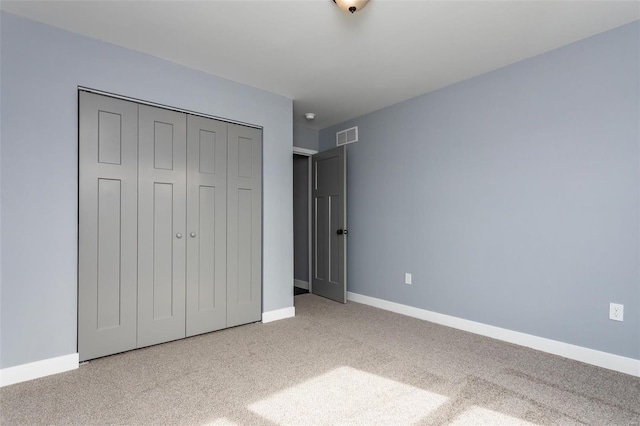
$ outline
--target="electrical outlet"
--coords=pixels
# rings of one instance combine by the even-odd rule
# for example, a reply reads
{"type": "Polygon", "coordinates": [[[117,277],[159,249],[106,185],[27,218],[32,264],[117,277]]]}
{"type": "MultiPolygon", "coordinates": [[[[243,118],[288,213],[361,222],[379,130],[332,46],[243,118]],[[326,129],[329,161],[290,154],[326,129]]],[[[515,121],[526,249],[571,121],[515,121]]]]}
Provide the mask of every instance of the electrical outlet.
{"type": "Polygon", "coordinates": [[[405,273],[405,284],[410,285],[412,285],[412,274],[410,273],[405,273]]]}
{"type": "Polygon", "coordinates": [[[617,321],[623,321],[624,307],[622,304],[610,303],[610,306],[609,319],[617,321]]]}

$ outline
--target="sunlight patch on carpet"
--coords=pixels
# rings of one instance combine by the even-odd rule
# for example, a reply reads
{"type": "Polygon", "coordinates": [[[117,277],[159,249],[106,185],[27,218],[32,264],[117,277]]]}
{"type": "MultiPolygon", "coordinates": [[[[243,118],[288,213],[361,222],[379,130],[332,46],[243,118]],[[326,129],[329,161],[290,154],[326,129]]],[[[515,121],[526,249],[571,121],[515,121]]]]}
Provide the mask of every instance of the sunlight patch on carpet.
{"type": "Polygon", "coordinates": [[[389,379],[348,367],[341,367],[327,373],[277,393],[270,397],[250,405],[249,410],[279,425],[376,424],[410,424],[418,421],[447,401],[447,397],[389,379]]]}
{"type": "Polygon", "coordinates": [[[473,406],[461,413],[450,425],[453,426],[473,426],[478,425],[497,426],[501,425],[508,426],[523,426],[536,425],[524,420],[488,409],[475,406],[473,406]]]}

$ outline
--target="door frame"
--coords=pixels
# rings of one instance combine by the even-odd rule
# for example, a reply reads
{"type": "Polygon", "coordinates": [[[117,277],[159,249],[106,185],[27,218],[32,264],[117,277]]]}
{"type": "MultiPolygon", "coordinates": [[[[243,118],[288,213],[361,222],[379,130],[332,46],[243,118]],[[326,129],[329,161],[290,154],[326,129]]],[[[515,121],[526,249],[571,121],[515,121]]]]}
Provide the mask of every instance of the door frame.
{"type": "MultiPolygon", "coordinates": [[[[318,153],[318,151],[310,149],[293,146],[293,155],[299,155],[307,158],[307,166],[308,204],[308,262],[308,287],[309,293],[313,293],[312,288],[312,213],[311,209],[312,205],[312,156],[318,153]]],[[[294,282],[295,284],[295,277],[294,282]]]]}

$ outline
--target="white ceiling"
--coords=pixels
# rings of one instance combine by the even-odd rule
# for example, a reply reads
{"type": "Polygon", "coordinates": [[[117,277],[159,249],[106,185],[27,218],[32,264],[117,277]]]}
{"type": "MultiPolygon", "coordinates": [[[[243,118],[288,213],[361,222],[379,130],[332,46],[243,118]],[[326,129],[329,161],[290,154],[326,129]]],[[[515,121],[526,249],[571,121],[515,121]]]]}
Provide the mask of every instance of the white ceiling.
{"type": "Polygon", "coordinates": [[[294,122],[317,128],[322,128],[495,69],[616,27],[640,18],[640,1],[483,1],[371,0],[365,9],[353,15],[342,12],[329,0],[142,1],[4,1],[0,2],[2,10],[159,57],[222,77],[289,97],[294,100],[294,122]],[[318,118],[311,124],[305,123],[304,112],[315,112],[318,118]]]}

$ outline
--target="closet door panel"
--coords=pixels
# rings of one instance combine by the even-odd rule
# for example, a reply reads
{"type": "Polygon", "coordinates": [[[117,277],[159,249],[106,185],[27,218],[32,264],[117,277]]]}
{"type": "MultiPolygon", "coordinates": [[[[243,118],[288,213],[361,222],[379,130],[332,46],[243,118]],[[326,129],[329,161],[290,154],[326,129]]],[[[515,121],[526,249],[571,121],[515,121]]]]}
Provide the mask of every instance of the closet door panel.
{"type": "Polygon", "coordinates": [[[80,361],[91,359],[136,348],[137,252],[137,146],[138,106],[134,103],[80,91],[79,142],[79,209],[78,298],[78,348],[80,361]]]}
{"type": "Polygon", "coordinates": [[[190,115],[187,119],[188,127],[187,136],[187,301],[186,332],[187,336],[213,331],[226,327],[226,266],[227,258],[226,253],[227,141],[227,124],[215,120],[190,115]]]}
{"type": "Polygon", "coordinates": [[[262,146],[262,135],[260,130],[232,124],[228,124],[228,208],[227,247],[228,259],[227,282],[227,326],[233,326],[261,320],[262,260],[262,146]]]}
{"type": "Polygon", "coordinates": [[[139,160],[138,271],[138,347],[146,346],[185,337],[185,254],[187,237],[185,228],[186,216],[186,115],[169,110],[139,105],[139,160]]]}

